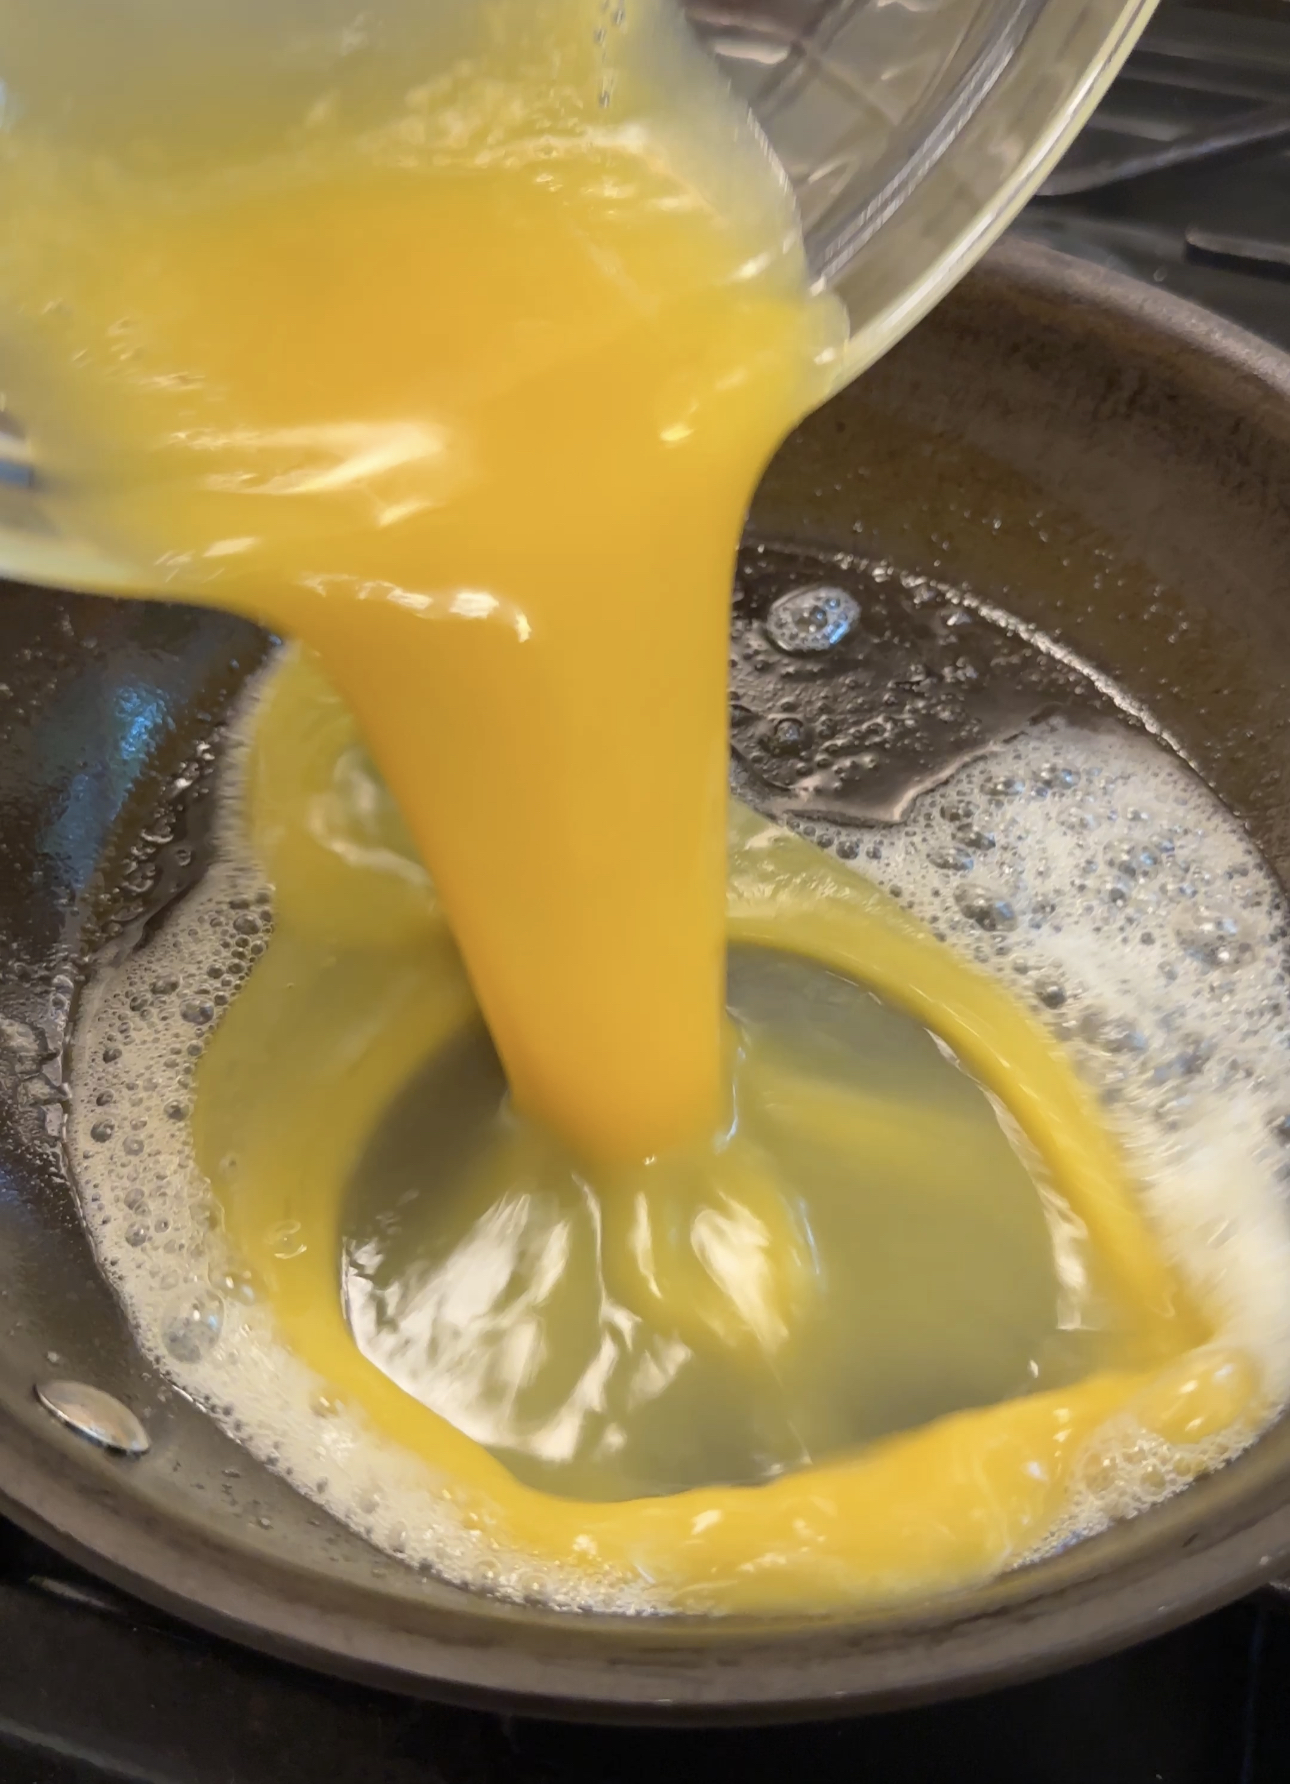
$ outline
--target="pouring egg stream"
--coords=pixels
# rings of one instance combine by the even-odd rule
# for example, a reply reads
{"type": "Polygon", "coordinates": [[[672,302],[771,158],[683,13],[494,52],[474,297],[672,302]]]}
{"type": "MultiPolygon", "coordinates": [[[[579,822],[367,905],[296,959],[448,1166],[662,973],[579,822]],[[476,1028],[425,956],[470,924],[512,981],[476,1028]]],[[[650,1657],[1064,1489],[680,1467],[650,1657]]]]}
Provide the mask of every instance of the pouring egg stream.
{"type": "MultiPolygon", "coordinates": [[[[222,858],[156,938],[89,984],[79,1024],[68,1154],[94,1243],[147,1349],[242,1440],[383,1548],[480,1587],[611,1609],[837,1609],[975,1583],[1154,1499],[1245,1446],[1278,1408],[1290,1373],[1286,1335],[1240,1318],[1246,1283],[1290,1256],[1255,1085],[1249,1155],[1228,1151],[1265,1244],[1238,1242],[1221,1270],[1187,1238],[1222,1203],[1223,1173],[1192,1171],[1180,1213],[1154,1160],[1107,1119],[1076,1055],[941,922],[923,922],[872,881],[727,797],[727,649],[733,560],[753,487],[779,440],[830,391],[847,325],[836,300],[810,292],[791,194],[755,130],[662,0],[483,0],[477,5],[387,8],[350,43],[301,40],[278,78],[210,19],[206,80],[177,32],[81,42],[62,80],[91,93],[94,56],[121,70],[123,93],[107,117],[48,98],[61,50],[15,5],[0,5],[17,120],[0,135],[0,177],[10,222],[0,273],[6,383],[60,524],[103,552],[137,593],[231,607],[296,640],[248,707],[226,776],[222,858]]],[[[1239,855],[1240,836],[1182,769],[1128,765],[1176,803],[1239,855]]],[[[1279,895],[1247,864],[1261,922],[1275,934],[1279,895]]]]}

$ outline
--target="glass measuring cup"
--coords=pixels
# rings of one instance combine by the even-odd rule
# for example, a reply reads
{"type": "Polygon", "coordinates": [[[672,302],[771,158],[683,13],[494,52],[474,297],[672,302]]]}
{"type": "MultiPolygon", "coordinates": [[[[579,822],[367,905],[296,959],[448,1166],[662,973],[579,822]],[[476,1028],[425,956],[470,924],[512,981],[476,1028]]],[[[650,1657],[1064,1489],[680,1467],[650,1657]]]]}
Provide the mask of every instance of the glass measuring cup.
{"type": "Polygon", "coordinates": [[[1004,229],[1092,112],[1154,10],[1156,0],[686,0],[690,22],[755,116],[794,186],[814,283],[833,288],[846,304],[852,330],[840,379],[856,375],[920,319],[1004,229]]]}
{"type": "MultiPolygon", "coordinates": [[[[842,297],[851,326],[838,381],[854,376],[918,321],[1006,225],[1094,107],[1152,11],[1156,0],[682,0],[691,25],[756,119],[794,187],[812,282],[842,297]]],[[[49,488],[21,430],[0,412],[0,571],[16,580],[105,592],[137,592],[140,573],[60,529],[57,490],[49,488]]],[[[244,0],[223,0],[223,9],[275,51],[290,20],[362,39],[368,14],[350,15],[347,0],[280,0],[268,9],[244,0]]],[[[23,100],[4,87],[6,41],[57,27],[52,17],[24,18],[27,8],[0,0],[0,129],[23,100]]],[[[117,0],[134,13],[163,12],[168,0],[117,0]]],[[[93,94],[90,107],[110,108],[111,95],[93,94]]],[[[76,14],[77,0],[62,0],[56,10],[76,14]]]]}

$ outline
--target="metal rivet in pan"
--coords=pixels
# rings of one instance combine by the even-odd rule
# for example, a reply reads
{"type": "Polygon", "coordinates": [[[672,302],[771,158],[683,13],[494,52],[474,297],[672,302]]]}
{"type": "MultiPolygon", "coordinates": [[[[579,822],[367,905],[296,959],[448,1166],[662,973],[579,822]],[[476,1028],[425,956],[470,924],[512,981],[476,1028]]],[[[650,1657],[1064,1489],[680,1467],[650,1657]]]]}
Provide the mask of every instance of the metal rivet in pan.
{"type": "Polygon", "coordinates": [[[39,1401],[56,1419],[88,1440],[108,1450],[134,1457],[144,1455],[150,1447],[150,1438],[138,1417],[120,1401],[105,1391],[76,1381],[60,1379],[37,1384],[35,1391],[39,1401]]]}

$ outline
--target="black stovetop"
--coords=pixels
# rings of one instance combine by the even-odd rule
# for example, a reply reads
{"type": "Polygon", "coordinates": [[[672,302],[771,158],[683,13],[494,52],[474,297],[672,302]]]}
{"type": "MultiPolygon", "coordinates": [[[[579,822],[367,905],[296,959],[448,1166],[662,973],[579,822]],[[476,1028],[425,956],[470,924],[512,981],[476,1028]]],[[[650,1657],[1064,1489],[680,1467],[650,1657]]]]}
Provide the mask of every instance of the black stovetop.
{"type": "MultiPolygon", "coordinates": [[[[201,1635],[106,1588],[0,1522],[0,1784],[90,1784],[119,1778],[158,1784],[393,1784],[637,1784],[805,1776],[818,1784],[1131,1784],[1285,1784],[1290,1778],[1290,1598],[1271,1588],[1159,1640],[1054,1678],[954,1704],[852,1721],[758,1730],[682,1732],[578,1728],[434,1706],[329,1680],[201,1635]]],[[[1290,0],[1237,0],[1220,11],[1165,4],[1102,108],[1061,169],[1065,195],[1035,201],[1016,230],[1167,287],[1290,348],[1290,126],[1277,143],[1107,182],[1131,157],[1210,150],[1260,108],[1275,129],[1274,104],[1290,105],[1290,0]]]]}
{"type": "Polygon", "coordinates": [[[1087,188],[1032,201],[1014,231],[1150,281],[1290,349],[1290,0],[1214,0],[1204,9],[1164,2],[1116,83],[1050,184],[1087,188]],[[1281,136],[1261,148],[1220,152],[1231,125],[1256,117],[1281,136]],[[1180,143],[1200,158],[1125,180],[1107,178],[1119,168],[1178,153],[1180,143]]]}
{"type": "Polygon", "coordinates": [[[573,1727],[437,1706],[339,1683],[201,1635],[110,1591],[11,1529],[0,1538],[0,1780],[5,1784],[97,1784],[113,1778],[160,1784],[577,1784],[691,1784],[803,1777],[820,1784],[1136,1784],[1285,1784],[1290,1767],[1290,1615],[1273,1592],[1257,1595],[1154,1642],[1054,1678],[965,1701],[859,1720],[748,1730],[680,1731],[573,1727]]]}

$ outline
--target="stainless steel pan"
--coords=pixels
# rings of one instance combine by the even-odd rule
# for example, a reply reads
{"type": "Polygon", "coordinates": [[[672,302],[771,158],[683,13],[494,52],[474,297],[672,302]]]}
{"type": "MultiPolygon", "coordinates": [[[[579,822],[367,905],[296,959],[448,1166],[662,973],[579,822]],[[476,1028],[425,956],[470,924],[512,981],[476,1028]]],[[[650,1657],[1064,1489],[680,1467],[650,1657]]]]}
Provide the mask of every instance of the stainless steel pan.
{"type": "MultiPolygon", "coordinates": [[[[986,1588],[895,1613],[751,1623],[565,1617],[472,1595],[386,1561],[250,1460],[143,1360],[92,1261],[60,1159],[61,1056],[87,954],[132,946],[203,868],[211,745],[229,701],[268,645],[252,627],[208,613],[8,588],[0,589],[0,1506],[19,1523],[113,1581],[205,1627],[327,1670],[433,1695],[595,1717],[749,1720],[914,1701],[1031,1675],[1143,1637],[1231,1598],[1278,1571],[1290,1553],[1290,1423],[1275,1428],[1238,1463],[1132,1523],[986,1588]],[[33,1388],[58,1375],[107,1389],[141,1417],[152,1444],[138,1459],[106,1453],[48,1415],[33,1388]],[[174,827],[141,870],[134,845],[174,827]]],[[[787,443],[766,478],[752,520],[758,534],[785,543],[883,554],[898,567],[969,585],[1091,659],[1159,715],[1290,884],[1290,359],[1160,293],[1034,247],[999,248],[926,323],[787,443]]]]}

